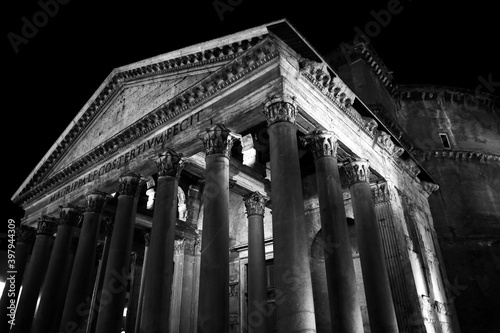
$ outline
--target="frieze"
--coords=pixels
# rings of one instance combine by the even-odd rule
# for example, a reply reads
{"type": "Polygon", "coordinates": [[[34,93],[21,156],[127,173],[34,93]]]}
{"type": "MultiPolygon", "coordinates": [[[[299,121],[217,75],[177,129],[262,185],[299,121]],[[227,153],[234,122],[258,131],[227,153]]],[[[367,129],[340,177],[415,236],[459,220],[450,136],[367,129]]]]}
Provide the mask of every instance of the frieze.
{"type": "MultiPolygon", "coordinates": [[[[127,145],[190,108],[245,76],[252,71],[273,59],[279,54],[272,40],[263,36],[252,40],[252,46],[234,56],[234,60],[227,63],[220,69],[206,78],[200,83],[176,98],[157,108],[115,137],[102,144],[86,155],[78,159],[70,165],[59,172],[49,179],[43,180],[44,176],[48,173],[73,140],[90,122],[98,112],[99,107],[103,105],[105,98],[98,97],[99,105],[92,104],[88,110],[91,114],[84,113],[75,126],[78,130],[65,138],[43,165],[38,170],[14,201],[18,203],[35,200],[43,193],[58,185],[83,168],[94,165],[119,149],[127,145]]],[[[130,77],[137,77],[133,73],[128,76],[123,73],[118,73],[119,78],[113,81],[118,84],[130,77]]],[[[139,71],[137,75],[155,72],[154,65],[149,65],[150,70],[139,71]]],[[[78,187],[82,186],[81,179],[77,183],[78,187]]],[[[115,88],[109,89],[105,88],[108,92],[115,88]]],[[[64,191],[68,192],[67,186],[64,191]]]]}
{"type": "Polygon", "coordinates": [[[307,135],[302,137],[300,137],[300,141],[304,147],[308,147],[312,151],[314,159],[316,160],[322,157],[336,157],[338,144],[336,135],[330,131],[314,130],[307,135]]]}

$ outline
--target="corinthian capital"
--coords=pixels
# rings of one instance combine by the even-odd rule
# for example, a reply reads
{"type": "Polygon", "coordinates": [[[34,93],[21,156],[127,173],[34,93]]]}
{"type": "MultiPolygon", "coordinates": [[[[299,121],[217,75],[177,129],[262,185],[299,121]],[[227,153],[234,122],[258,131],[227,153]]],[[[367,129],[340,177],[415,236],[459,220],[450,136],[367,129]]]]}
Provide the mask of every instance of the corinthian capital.
{"type": "Polygon", "coordinates": [[[95,190],[88,193],[86,196],[85,212],[97,213],[101,213],[104,205],[107,199],[107,194],[103,192],[95,190]]]}
{"type": "Polygon", "coordinates": [[[139,192],[140,187],[141,177],[139,174],[135,173],[126,173],[120,177],[119,193],[120,197],[122,195],[136,196],[139,192]]]}
{"type": "Polygon", "coordinates": [[[247,216],[255,215],[259,215],[263,216],[264,214],[265,208],[265,204],[267,200],[267,198],[258,192],[253,192],[244,197],[245,208],[246,207],[247,216]]]}
{"type": "Polygon", "coordinates": [[[79,207],[72,205],[69,204],[64,206],[60,206],[60,224],[63,225],[73,226],[77,226],[78,223],[81,217],[82,209],[79,207]]]}
{"type": "Polygon", "coordinates": [[[175,152],[173,149],[167,148],[164,153],[158,154],[156,161],[155,160],[158,170],[159,176],[165,176],[179,178],[179,177],[184,166],[183,154],[175,152]]]}
{"type": "Polygon", "coordinates": [[[37,230],[33,228],[25,225],[20,225],[20,226],[16,228],[16,230],[17,242],[22,243],[29,244],[33,244],[35,240],[37,230]]]}
{"type": "Polygon", "coordinates": [[[350,185],[362,182],[369,182],[370,171],[369,170],[369,164],[368,159],[356,158],[345,165],[346,174],[349,180],[350,185]]]}
{"type": "Polygon", "coordinates": [[[55,233],[57,225],[57,220],[53,217],[46,216],[44,215],[39,219],[37,227],[37,235],[52,235],[55,233]]]}
{"type": "Polygon", "coordinates": [[[238,139],[241,139],[241,135],[231,132],[225,125],[221,124],[215,124],[215,125],[199,133],[198,136],[203,142],[205,148],[206,156],[216,154],[220,154],[225,156],[229,158],[230,156],[232,146],[234,141],[238,139]]]}
{"type": "Polygon", "coordinates": [[[300,141],[304,147],[308,147],[312,152],[315,160],[319,159],[319,158],[331,156],[332,157],[336,157],[337,153],[337,146],[338,148],[337,138],[333,132],[321,130],[314,130],[304,137],[300,137],[300,141]]]}
{"type": "Polygon", "coordinates": [[[268,126],[278,122],[286,122],[295,123],[296,113],[296,105],[295,98],[291,96],[287,95],[275,95],[266,99],[263,106],[263,111],[266,117],[268,126]]]}

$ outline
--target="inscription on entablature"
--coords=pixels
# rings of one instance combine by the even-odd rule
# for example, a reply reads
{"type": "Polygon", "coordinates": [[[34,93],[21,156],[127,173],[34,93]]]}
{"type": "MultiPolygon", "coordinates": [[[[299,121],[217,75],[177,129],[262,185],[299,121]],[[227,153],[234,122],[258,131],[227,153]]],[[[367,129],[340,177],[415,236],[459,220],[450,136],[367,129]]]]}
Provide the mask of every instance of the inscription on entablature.
{"type": "Polygon", "coordinates": [[[57,192],[50,197],[50,203],[51,203],[69,194],[82,186],[95,180],[113,170],[118,169],[128,164],[132,160],[138,157],[148,151],[164,144],[168,140],[186,130],[195,123],[200,122],[200,113],[203,111],[198,111],[197,113],[174,124],[158,135],[133,148],[97,169],[80,178],[57,192]]]}

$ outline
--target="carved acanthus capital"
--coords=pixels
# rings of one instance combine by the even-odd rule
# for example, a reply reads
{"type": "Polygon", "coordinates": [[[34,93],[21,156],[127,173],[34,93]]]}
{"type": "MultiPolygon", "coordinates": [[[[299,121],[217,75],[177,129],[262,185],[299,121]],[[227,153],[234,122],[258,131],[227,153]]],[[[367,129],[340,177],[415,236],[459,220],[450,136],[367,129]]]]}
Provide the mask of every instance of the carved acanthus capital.
{"type": "Polygon", "coordinates": [[[332,132],[323,130],[314,130],[304,137],[300,137],[300,141],[304,147],[308,147],[312,152],[315,160],[324,157],[336,157],[338,144],[336,135],[332,132]]]}
{"type": "Polygon", "coordinates": [[[264,214],[265,208],[265,204],[268,199],[264,196],[258,192],[253,192],[248,194],[248,195],[244,197],[244,201],[246,209],[247,216],[255,215],[259,215],[263,216],[264,214]]]}
{"type": "Polygon", "coordinates": [[[385,182],[381,182],[379,183],[375,183],[370,186],[372,198],[375,204],[386,202],[390,201],[391,198],[389,188],[387,183],[385,182]]]}
{"type": "Polygon", "coordinates": [[[64,225],[73,226],[71,227],[77,226],[82,216],[82,208],[69,204],[64,206],[60,206],[60,222],[58,222],[62,225],[64,225]]]}
{"type": "Polygon", "coordinates": [[[427,198],[428,197],[434,192],[438,190],[439,190],[439,185],[437,185],[437,184],[425,181],[421,181],[420,183],[423,189],[427,194],[427,198]]]}
{"type": "Polygon", "coordinates": [[[105,203],[109,197],[106,193],[100,191],[94,190],[96,191],[92,191],[86,195],[86,199],[85,212],[96,213],[101,213],[105,203]]]}
{"type": "Polygon", "coordinates": [[[206,156],[216,154],[220,154],[225,156],[229,158],[231,153],[231,149],[234,141],[240,139],[241,139],[241,135],[231,132],[225,125],[221,124],[215,124],[215,125],[199,133],[198,136],[203,142],[205,148],[206,156]]]}
{"type": "Polygon", "coordinates": [[[140,174],[134,173],[126,173],[120,177],[119,194],[120,196],[125,195],[131,196],[135,196],[139,193],[140,189],[141,182],[141,178],[140,174]]]}
{"type": "Polygon", "coordinates": [[[39,219],[37,227],[37,235],[53,235],[55,232],[58,224],[56,218],[47,216],[44,215],[39,219]]]}
{"type": "Polygon", "coordinates": [[[37,230],[33,228],[26,225],[20,225],[20,226],[16,228],[16,233],[17,241],[18,243],[33,244],[35,240],[36,236],[37,230]]]}
{"type": "Polygon", "coordinates": [[[293,96],[285,95],[275,95],[266,99],[263,106],[263,111],[266,117],[267,122],[268,126],[278,122],[286,122],[295,123],[297,111],[295,99],[293,96]]]}
{"type": "Polygon", "coordinates": [[[159,153],[155,161],[158,169],[158,173],[160,177],[166,176],[170,177],[174,177],[178,179],[185,165],[185,161],[182,159],[183,155],[182,153],[176,153],[173,149],[167,148],[164,153],[159,153]]]}
{"type": "Polygon", "coordinates": [[[185,245],[184,238],[180,238],[182,239],[175,239],[174,244],[174,253],[178,255],[183,254],[184,252],[184,247],[185,245]]]}
{"type": "Polygon", "coordinates": [[[369,163],[367,159],[357,158],[345,164],[345,169],[347,176],[349,180],[349,184],[350,186],[357,183],[364,182],[369,182],[370,171],[369,168],[369,163]]]}

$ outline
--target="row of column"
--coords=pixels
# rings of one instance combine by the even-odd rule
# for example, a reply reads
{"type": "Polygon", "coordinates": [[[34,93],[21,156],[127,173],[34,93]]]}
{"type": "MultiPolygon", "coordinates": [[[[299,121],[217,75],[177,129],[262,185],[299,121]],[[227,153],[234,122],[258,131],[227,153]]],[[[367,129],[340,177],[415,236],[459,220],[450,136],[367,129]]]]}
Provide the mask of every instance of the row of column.
{"type": "MultiPolygon", "coordinates": [[[[268,124],[272,180],[272,193],[274,262],[278,332],[316,332],[312,287],[306,235],[306,231],[295,119],[297,111],[294,99],[288,96],[274,96],[265,101],[264,110],[268,124]]],[[[228,332],[229,222],[229,160],[233,141],[239,137],[220,123],[199,134],[206,151],[203,229],[202,233],[198,333],[228,332]]],[[[305,137],[302,143],[312,149],[315,160],[324,244],[335,244],[330,248],[325,248],[325,261],[333,331],[356,332],[363,331],[336,156],[337,140],[331,132],[317,131],[305,137]]],[[[173,271],[173,261],[178,181],[183,165],[182,155],[168,148],[157,160],[158,181],[145,282],[140,332],[169,332],[168,322],[173,271]]],[[[351,181],[350,188],[359,243],[362,268],[372,332],[398,332],[387,273],[370,190],[368,160],[357,159],[345,166],[351,181]]],[[[143,182],[139,174],[129,173],[121,176],[114,227],[105,267],[95,331],[99,333],[118,333],[121,328],[128,276],[129,259],[132,246],[138,195],[143,182]]],[[[47,226],[56,222],[43,218],[44,232],[39,232],[17,311],[15,332],[28,332],[44,274],[43,270],[48,267],[33,332],[44,332],[52,327],[57,319],[50,311],[50,301],[58,292],[58,277],[65,264],[64,257],[76,224],[77,207],[68,207],[61,211],[65,217],[59,225],[53,254],[47,267],[47,259],[36,256],[47,252],[53,233],[47,226]]],[[[58,332],[71,332],[83,327],[88,314],[88,297],[91,292],[91,277],[99,228],[100,214],[107,195],[99,191],[88,195],[80,237],[58,332]]],[[[265,197],[253,192],[245,200],[249,222],[249,313],[261,310],[266,300],[265,259],[263,235],[263,216],[265,197]]],[[[265,332],[265,323],[252,326],[253,332],[265,332]]]]}

